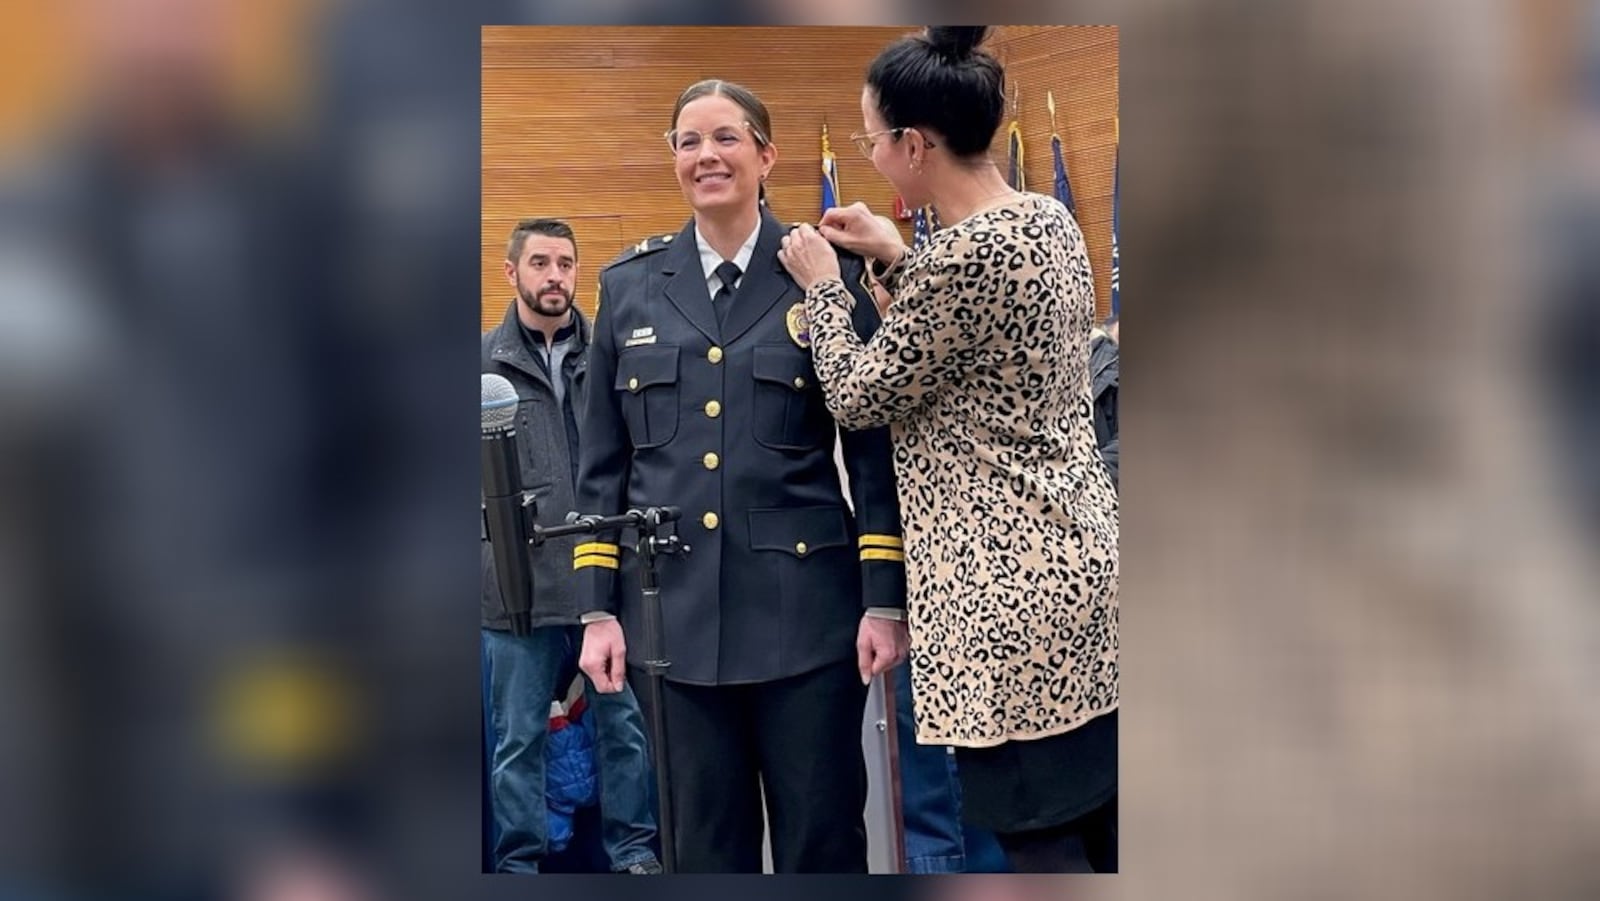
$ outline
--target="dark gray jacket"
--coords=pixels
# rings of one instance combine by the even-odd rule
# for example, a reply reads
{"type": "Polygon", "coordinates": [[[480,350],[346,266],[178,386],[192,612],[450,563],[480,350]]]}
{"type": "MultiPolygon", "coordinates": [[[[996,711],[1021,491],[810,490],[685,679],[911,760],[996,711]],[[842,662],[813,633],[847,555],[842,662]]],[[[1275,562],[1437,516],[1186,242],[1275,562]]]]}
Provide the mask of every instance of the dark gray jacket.
{"type": "MultiPolygon", "coordinates": [[[[515,428],[524,490],[533,492],[537,503],[537,522],[542,525],[561,525],[567,513],[575,509],[573,474],[575,468],[568,442],[567,411],[558,404],[549,377],[524,343],[513,302],[501,324],[482,336],[482,372],[503,375],[516,389],[519,399],[515,428]]],[[[584,607],[578,600],[572,560],[578,537],[551,540],[533,553],[534,596],[531,610],[534,627],[576,623],[584,607]]],[[[566,402],[574,410],[580,409],[585,386],[590,324],[575,307],[578,328],[574,347],[564,360],[562,376],[568,379],[566,402]]],[[[499,595],[491,546],[483,539],[481,621],[483,628],[506,630],[510,626],[499,595]]]]}
{"type": "Polygon", "coordinates": [[[1109,336],[1097,332],[1091,342],[1090,370],[1094,408],[1094,421],[1098,446],[1114,486],[1119,486],[1120,446],[1118,415],[1119,373],[1119,346],[1109,336]]]}

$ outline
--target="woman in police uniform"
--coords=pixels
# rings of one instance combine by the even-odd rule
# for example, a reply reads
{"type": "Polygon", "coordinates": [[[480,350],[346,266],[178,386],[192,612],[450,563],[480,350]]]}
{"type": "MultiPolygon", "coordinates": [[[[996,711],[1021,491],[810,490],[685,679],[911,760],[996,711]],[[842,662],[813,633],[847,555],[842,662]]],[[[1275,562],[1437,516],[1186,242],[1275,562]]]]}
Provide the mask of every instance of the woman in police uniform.
{"type": "MultiPolygon", "coordinates": [[[[578,501],[582,513],[615,514],[634,506],[675,505],[684,511],[677,531],[692,551],[658,559],[665,646],[671,665],[664,692],[678,869],[683,872],[761,872],[763,803],[770,823],[773,864],[777,872],[866,872],[865,769],[859,735],[868,679],[905,658],[903,554],[887,434],[881,429],[840,434],[854,509],[846,505],[835,460],[835,431],[812,365],[803,292],[776,260],[784,227],[765,206],[763,184],[777,157],[768,112],[760,100],[739,85],[713,80],[692,85],[680,95],[666,136],[680,187],[694,214],[681,232],[644,239],[603,269],[584,409],[578,501]]],[[[621,690],[625,659],[638,667],[641,630],[636,561],[627,537],[612,535],[578,546],[573,563],[592,591],[581,664],[601,690],[621,690]]],[[[840,253],[847,282],[861,294],[856,325],[864,337],[877,326],[877,313],[861,284],[862,258],[840,253]]]]}

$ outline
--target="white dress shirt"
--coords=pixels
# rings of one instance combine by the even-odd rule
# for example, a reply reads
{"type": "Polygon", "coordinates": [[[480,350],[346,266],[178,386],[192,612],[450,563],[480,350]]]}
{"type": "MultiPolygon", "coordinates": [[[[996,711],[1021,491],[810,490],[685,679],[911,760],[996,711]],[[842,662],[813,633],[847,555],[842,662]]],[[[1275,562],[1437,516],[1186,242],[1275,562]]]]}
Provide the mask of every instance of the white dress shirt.
{"type": "MultiPolygon", "coordinates": [[[[716,268],[725,261],[710,245],[696,223],[695,235],[708,291],[708,297],[714,298],[722,286],[721,280],[716,274],[716,268]]],[[[741,276],[735,283],[735,290],[742,281],[743,274],[747,272],[760,231],[762,222],[758,216],[755,227],[736,253],[732,261],[740,268],[741,276]]]]}

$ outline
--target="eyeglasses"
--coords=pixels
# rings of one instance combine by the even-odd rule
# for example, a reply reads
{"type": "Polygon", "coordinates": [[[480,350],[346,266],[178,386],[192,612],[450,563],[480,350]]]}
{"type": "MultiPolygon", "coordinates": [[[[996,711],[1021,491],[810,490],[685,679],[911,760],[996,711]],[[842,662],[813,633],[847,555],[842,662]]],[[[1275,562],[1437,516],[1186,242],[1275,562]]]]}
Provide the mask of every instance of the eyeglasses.
{"type": "MultiPolygon", "coordinates": [[[[729,125],[718,127],[710,133],[709,138],[715,147],[721,150],[730,150],[739,145],[743,139],[742,129],[749,129],[759,146],[763,146],[769,142],[760,129],[747,120],[737,125],[729,125]]],[[[669,149],[676,155],[687,155],[699,152],[703,142],[708,138],[699,131],[682,131],[672,129],[664,133],[669,149]]]]}
{"type": "MultiPolygon", "coordinates": [[[[850,137],[864,156],[870,159],[878,136],[886,134],[892,135],[892,140],[898,141],[905,132],[912,130],[915,127],[898,127],[883,130],[852,134],[850,137]]],[[[930,148],[938,146],[924,137],[923,147],[930,148]]]]}

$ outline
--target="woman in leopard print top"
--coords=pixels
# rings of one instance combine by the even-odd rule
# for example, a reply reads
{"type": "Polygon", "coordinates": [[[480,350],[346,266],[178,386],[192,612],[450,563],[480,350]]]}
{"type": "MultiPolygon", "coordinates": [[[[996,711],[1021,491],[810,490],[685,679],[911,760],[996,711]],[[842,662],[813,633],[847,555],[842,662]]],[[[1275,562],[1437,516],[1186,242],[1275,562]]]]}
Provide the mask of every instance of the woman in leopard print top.
{"type": "Polygon", "coordinates": [[[932,29],[894,44],[873,63],[863,95],[862,150],[911,206],[933,203],[948,226],[915,251],[906,250],[894,225],[859,205],[827,212],[817,230],[804,225],[787,236],[780,257],[806,292],[813,354],[831,412],[846,429],[890,424],[904,528],[917,741],[956,746],[967,819],[995,830],[1018,870],[1115,869],[1115,712],[1118,702],[1118,509],[1116,492],[1096,449],[1088,365],[1095,296],[1082,233],[1070,213],[1052,198],[1010,190],[986,154],[1003,114],[1003,71],[990,55],[974,48],[984,28],[932,29]],[[840,280],[830,241],[875,260],[874,272],[893,297],[879,331],[864,345],[850,325],[854,300],[840,280]]]}

